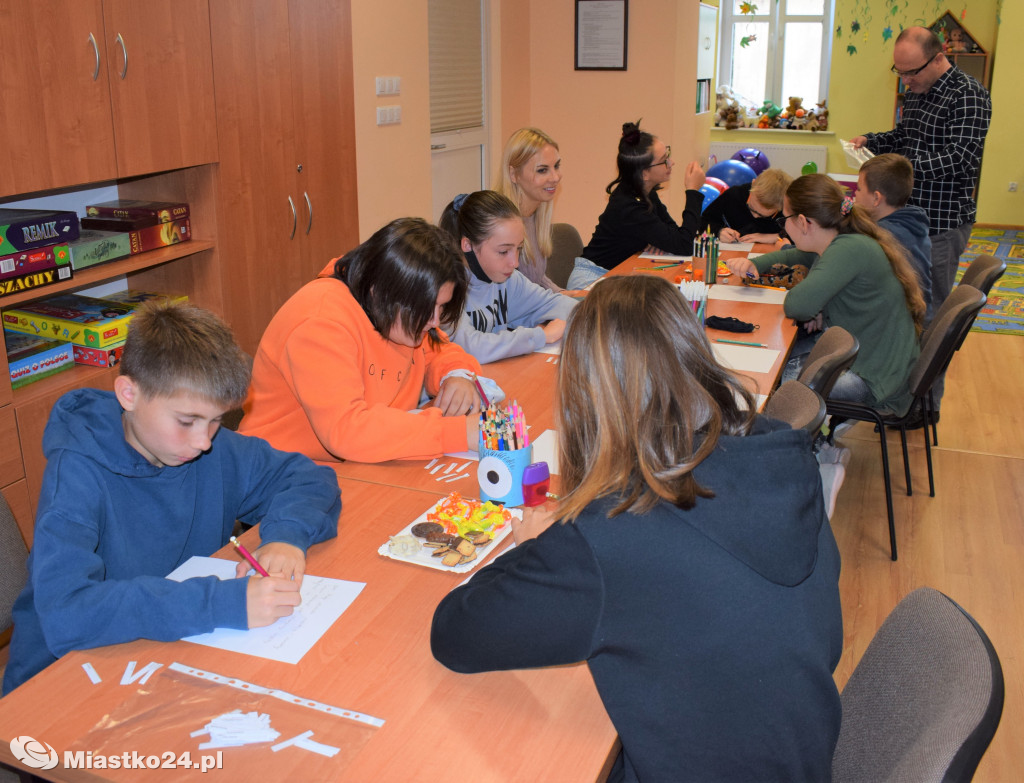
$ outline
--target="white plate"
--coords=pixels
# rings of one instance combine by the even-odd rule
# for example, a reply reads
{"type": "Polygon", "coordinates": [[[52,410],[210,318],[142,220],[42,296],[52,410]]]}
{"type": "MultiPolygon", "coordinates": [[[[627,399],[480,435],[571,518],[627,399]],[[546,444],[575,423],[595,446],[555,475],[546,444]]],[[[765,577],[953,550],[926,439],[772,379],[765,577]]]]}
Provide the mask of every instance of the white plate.
{"type": "MultiPolygon", "coordinates": [[[[441,563],[441,558],[432,556],[434,549],[422,546],[417,554],[410,556],[404,556],[391,553],[389,547],[390,539],[379,547],[378,554],[382,556],[397,560],[416,564],[439,570],[458,573],[467,573],[480,565],[497,547],[511,531],[511,522],[494,533],[493,541],[484,546],[475,548],[477,556],[474,560],[455,566],[446,566],[441,563]]],[[[435,512],[442,499],[399,531],[396,535],[411,534],[412,527],[416,524],[427,521],[428,514],[435,512]]],[[[514,516],[522,520],[522,510],[514,508],[507,510],[514,516]]],[[[422,543],[425,539],[416,538],[422,543]]]]}

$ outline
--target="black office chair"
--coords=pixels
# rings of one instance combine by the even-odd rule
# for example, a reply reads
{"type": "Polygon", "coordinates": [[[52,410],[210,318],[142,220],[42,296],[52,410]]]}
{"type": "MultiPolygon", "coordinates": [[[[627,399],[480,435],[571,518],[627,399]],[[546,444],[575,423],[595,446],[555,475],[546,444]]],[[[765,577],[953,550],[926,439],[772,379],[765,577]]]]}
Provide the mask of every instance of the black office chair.
{"type": "Polygon", "coordinates": [[[786,422],[794,429],[801,429],[813,434],[820,430],[826,415],[825,402],[820,395],[799,380],[791,380],[782,384],[769,398],[764,407],[763,412],[766,416],[786,422]]]}
{"type": "Polygon", "coordinates": [[[15,600],[28,580],[27,565],[28,550],[14,516],[5,498],[0,494],[0,644],[7,644],[12,626],[12,608],[15,600]]]}
{"type": "Polygon", "coordinates": [[[563,223],[554,223],[551,228],[552,232],[552,251],[547,263],[547,275],[552,282],[563,288],[567,285],[568,279],[574,268],[575,259],[581,255],[584,246],[579,232],[571,224],[563,223]]]}
{"type": "Polygon", "coordinates": [[[822,397],[827,398],[840,375],[851,367],[856,359],[859,349],[859,341],[843,327],[831,326],[822,334],[806,358],[798,379],[822,397]]]}
{"type": "Polygon", "coordinates": [[[925,783],[966,783],[971,780],[999,725],[1004,701],[1004,680],[999,657],[982,627],[960,606],[940,592],[924,586],[909,594],[896,606],[875,635],[842,692],[842,724],[832,763],[833,783],[856,783],[909,780],[925,783]]]}
{"type": "MultiPolygon", "coordinates": [[[[928,421],[933,407],[931,388],[938,375],[945,371],[956,349],[986,301],[984,294],[970,286],[961,285],[956,287],[940,308],[932,323],[922,336],[921,353],[909,377],[909,384],[913,402],[905,415],[898,416],[881,412],[867,405],[832,399],[825,400],[828,413],[850,419],[874,422],[878,429],[880,441],[892,561],[897,560],[897,551],[886,433],[886,427],[898,428],[900,432],[908,495],[913,495],[906,437],[906,424],[920,412],[928,421]]],[[[928,470],[930,497],[935,495],[930,436],[924,427],[925,452],[928,470]]]]}
{"type": "Polygon", "coordinates": [[[981,291],[987,297],[996,281],[1002,276],[1006,269],[1006,262],[991,255],[980,255],[972,261],[960,280],[959,285],[969,285],[981,291]]]}

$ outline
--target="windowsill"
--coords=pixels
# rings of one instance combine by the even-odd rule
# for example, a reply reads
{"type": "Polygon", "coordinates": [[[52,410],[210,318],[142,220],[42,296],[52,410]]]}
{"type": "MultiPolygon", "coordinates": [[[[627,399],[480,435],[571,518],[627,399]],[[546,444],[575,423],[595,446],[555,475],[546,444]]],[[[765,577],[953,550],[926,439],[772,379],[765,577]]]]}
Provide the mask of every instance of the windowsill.
{"type": "Polygon", "coordinates": [[[752,127],[745,127],[732,129],[716,126],[712,126],[710,130],[712,134],[731,134],[739,132],[750,132],[760,134],[776,134],[790,136],[804,136],[835,137],[835,132],[828,130],[818,131],[785,129],[779,128],[771,128],[767,129],[752,127]]]}

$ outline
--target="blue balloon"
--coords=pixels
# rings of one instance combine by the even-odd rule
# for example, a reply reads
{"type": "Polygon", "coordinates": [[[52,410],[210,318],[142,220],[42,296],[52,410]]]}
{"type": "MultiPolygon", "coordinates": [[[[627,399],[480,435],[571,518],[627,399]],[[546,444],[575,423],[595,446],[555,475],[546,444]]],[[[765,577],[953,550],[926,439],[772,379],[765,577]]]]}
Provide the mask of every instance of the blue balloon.
{"type": "Polygon", "coordinates": [[[754,180],[757,174],[751,166],[738,160],[730,159],[717,163],[706,172],[707,176],[715,177],[725,182],[731,187],[748,183],[754,180]]]}
{"type": "Polygon", "coordinates": [[[758,175],[771,166],[767,156],[762,152],[755,148],[745,148],[738,151],[732,155],[732,159],[745,163],[753,169],[756,175],[758,175]]]}
{"type": "Polygon", "coordinates": [[[705,183],[698,189],[703,195],[702,212],[720,195],[720,191],[710,184],[705,183]]]}

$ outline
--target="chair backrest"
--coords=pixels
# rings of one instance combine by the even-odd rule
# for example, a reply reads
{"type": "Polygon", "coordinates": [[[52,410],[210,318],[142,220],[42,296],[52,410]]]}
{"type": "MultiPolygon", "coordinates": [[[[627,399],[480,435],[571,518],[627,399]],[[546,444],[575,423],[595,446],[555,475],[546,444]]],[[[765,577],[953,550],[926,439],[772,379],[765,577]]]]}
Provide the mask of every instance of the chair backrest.
{"type": "Polygon", "coordinates": [[[768,399],[763,410],[765,415],[788,423],[794,429],[800,429],[812,433],[820,430],[826,415],[825,401],[820,395],[798,380],[790,380],[782,384],[768,399]]]}
{"type": "Polygon", "coordinates": [[[842,724],[832,763],[833,782],[907,780],[950,783],[970,781],[998,726],[1003,708],[1004,680],[998,656],[985,632],[962,608],[942,593],[924,586],[909,594],[898,604],[875,635],[842,692],[842,724]]]}
{"type": "Polygon", "coordinates": [[[833,326],[827,329],[818,340],[805,361],[798,379],[823,398],[827,399],[835,383],[841,374],[852,366],[859,350],[859,341],[843,327],[833,326]]]}
{"type": "Polygon", "coordinates": [[[909,382],[910,390],[916,397],[923,397],[939,374],[945,370],[986,301],[986,295],[969,285],[959,284],[948,296],[921,337],[921,353],[910,375],[909,382]]]}
{"type": "Polygon", "coordinates": [[[990,255],[980,255],[971,262],[960,281],[960,285],[970,285],[979,290],[987,297],[996,281],[1002,276],[1006,269],[1006,262],[990,255]]]}
{"type": "Polygon", "coordinates": [[[571,224],[563,223],[553,223],[552,228],[552,251],[547,263],[547,276],[558,286],[565,287],[573,270],[575,258],[581,255],[584,246],[580,234],[571,224]]]}
{"type": "Polygon", "coordinates": [[[15,518],[5,498],[0,494],[0,635],[4,635],[11,628],[12,622],[11,611],[15,600],[27,581],[27,560],[28,552],[15,518]]]}

